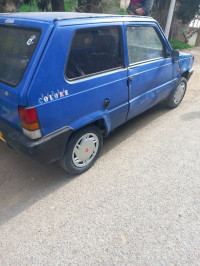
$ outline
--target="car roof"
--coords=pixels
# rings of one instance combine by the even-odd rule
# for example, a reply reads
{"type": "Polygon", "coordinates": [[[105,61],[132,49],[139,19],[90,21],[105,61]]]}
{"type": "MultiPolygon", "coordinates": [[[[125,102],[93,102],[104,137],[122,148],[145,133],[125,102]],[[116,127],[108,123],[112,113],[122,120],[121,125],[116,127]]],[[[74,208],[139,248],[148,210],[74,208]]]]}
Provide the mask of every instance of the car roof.
{"type": "Polygon", "coordinates": [[[40,21],[49,22],[54,22],[64,20],[83,19],[94,18],[92,19],[99,18],[105,19],[108,18],[114,18],[119,20],[123,20],[123,19],[127,20],[127,18],[133,20],[153,20],[152,18],[148,17],[133,16],[127,15],[123,16],[121,15],[109,14],[89,13],[68,12],[19,12],[17,13],[0,13],[0,17],[3,18],[23,19],[40,21]]]}

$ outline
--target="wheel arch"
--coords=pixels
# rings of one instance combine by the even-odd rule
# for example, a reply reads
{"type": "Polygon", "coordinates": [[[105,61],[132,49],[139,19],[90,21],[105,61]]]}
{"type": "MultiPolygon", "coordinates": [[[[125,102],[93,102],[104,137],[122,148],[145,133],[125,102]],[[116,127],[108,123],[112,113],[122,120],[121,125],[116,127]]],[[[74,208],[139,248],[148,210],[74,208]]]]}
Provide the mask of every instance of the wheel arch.
{"type": "Polygon", "coordinates": [[[100,118],[85,124],[80,127],[76,128],[72,127],[74,131],[73,132],[69,137],[67,141],[66,142],[65,146],[65,150],[66,152],[66,148],[67,144],[72,137],[74,133],[87,127],[93,125],[99,128],[103,136],[108,136],[110,129],[110,124],[107,118],[105,117],[101,117],[103,118],[100,118]]]}
{"type": "Polygon", "coordinates": [[[92,113],[94,114],[89,114],[85,116],[81,117],[69,126],[74,129],[75,132],[84,128],[88,126],[93,125],[97,126],[101,131],[104,136],[106,136],[109,134],[110,130],[110,119],[108,115],[106,114],[92,113]]]}
{"type": "Polygon", "coordinates": [[[181,77],[184,77],[187,81],[189,77],[189,70],[186,71],[181,74],[181,77]]]}
{"type": "Polygon", "coordinates": [[[100,118],[93,121],[89,121],[91,122],[87,123],[79,128],[74,131],[76,131],[81,130],[86,127],[94,125],[95,126],[99,128],[103,136],[107,136],[108,135],[110,130],[108,129],[110,128],[109,123],[106,118],[100,118]]]}
{"type": "Polygon", "coordinates": [[[108,126],[105,120],[106,119],[101,118],[88,124],[87,126],[90,125],[94,125],[98,127],[101,131],[103,135],[103,136],[107,136],[109,133],[108,126]]]}

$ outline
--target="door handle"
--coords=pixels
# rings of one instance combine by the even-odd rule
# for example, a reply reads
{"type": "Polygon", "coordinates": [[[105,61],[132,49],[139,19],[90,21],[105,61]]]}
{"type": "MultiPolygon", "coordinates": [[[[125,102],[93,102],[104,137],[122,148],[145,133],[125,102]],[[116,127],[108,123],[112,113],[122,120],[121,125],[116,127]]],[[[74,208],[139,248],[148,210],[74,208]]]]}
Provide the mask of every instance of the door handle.
{"type": "Polygon", "coordinates": [[[133,76],[130,76],[129,78],[128,76],[127,85],[129,89],[129,94],[131,91],[131,83],[133,80],[133,76]]]}

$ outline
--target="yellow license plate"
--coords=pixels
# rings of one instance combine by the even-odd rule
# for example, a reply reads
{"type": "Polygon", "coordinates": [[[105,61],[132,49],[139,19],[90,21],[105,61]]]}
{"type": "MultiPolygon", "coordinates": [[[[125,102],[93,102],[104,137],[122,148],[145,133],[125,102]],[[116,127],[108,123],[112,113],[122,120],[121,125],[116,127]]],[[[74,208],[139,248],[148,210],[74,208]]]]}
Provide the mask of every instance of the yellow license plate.
{"type": "Polygon", "coordinates": [[[3,135],[1,131],[0,134],[0,140],[4,142],[5,144],[6,142],[6,141],[3,137],[3,135]]]}

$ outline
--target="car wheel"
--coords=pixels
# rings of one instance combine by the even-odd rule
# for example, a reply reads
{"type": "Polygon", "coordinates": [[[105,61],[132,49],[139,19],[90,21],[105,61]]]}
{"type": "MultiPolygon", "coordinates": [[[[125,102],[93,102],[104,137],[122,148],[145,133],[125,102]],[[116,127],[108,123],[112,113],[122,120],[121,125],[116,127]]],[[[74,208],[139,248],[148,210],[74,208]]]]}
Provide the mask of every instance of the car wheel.
{"type": "Polygon", "coordinates": [[[70,173],[73,174],[80,174],[88,170],[94,163],[98,157],[100,153],[102,147],[103,141],[103,137],[101,132],[98,127],[94,126],[89,126],[87,127],[82,129],[74,133],[70,139],[67,145],[65,154],[64,158],[60,161],[62,167],[70,173]]]}
{"type": "Polygon", "coordinates": [[[176,108],[181,102],[185,94],[187,86],[187,80],[183,77],[181,77],[178,83],[176,88],[171,96],[167,99],[166,103],[167,107],[172,108],[176,108]]]}

